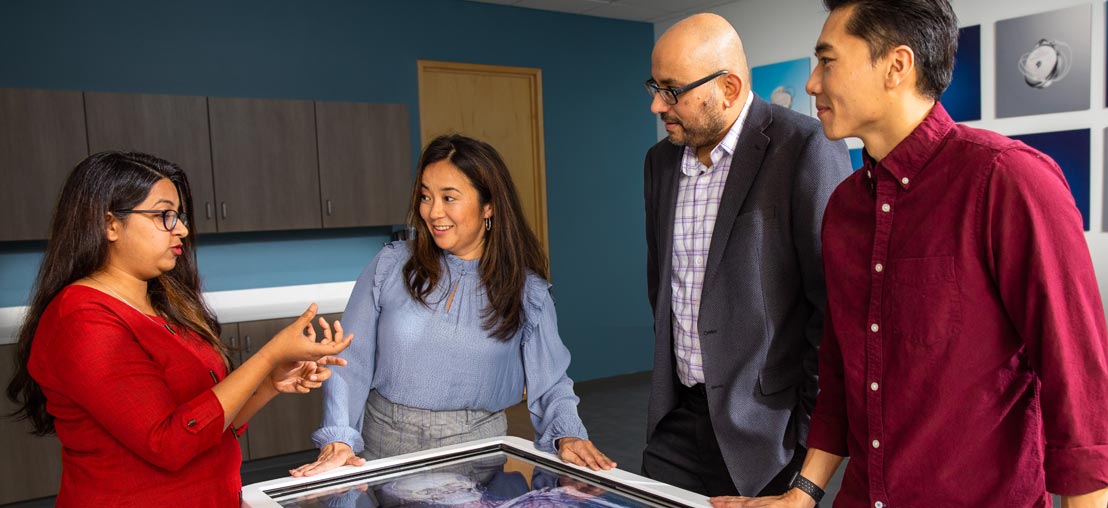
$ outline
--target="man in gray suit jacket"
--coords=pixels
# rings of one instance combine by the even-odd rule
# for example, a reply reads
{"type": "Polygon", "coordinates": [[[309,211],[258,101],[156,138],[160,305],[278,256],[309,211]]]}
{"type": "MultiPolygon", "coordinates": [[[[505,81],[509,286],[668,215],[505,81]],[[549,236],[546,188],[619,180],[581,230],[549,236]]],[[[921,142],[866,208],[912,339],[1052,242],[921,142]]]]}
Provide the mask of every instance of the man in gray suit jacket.
{"type": "Polygon", "coordinates": [[[653,97],[651,108],[664,121],[669,138],[652,147],[645,159],[645,188],[648,292],[654,315],[656,341],[648,424],[648,443],[643,456],[644,475],[709,496],[784,493],[803,460],[809,419],[816,395],[817,350],[822,333],[825,293],[819,242],[823,209],[833,189],[852,171],[845,143],[828,141],[817,120],[765,102],[751,92],[750,73],[739,36],[725,18],[702,13],[675,24],[656,43],[652,57],[652,79],[645,84],[653,97]]]}

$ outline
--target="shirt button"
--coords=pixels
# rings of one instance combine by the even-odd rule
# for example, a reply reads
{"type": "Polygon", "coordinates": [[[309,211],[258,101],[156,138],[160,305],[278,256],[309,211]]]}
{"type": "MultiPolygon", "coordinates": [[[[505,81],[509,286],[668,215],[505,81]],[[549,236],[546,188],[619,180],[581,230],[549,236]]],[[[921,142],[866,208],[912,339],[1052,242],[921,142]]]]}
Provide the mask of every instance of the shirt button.
{"type": "Polygon", "coordinates": [[[870,326],[871,331],[875,333],[879,331],[879,327],[878,324],[874,323],[870,326]]]}
{"type": "Polygon", "coordinates": [[[906,177],[905,177],[901,179],[902,186],[903,185],[908,185],[909,181],[910,180],[906,177]]]}
{"type": "Polygon", "coordinates": [[[879,388],[879,384],[876,382],[872,382],[870,385],[870,389],[873,391],[877,391],[879,388]]]}
{"type": "Polygon", "coordinates": [[[878,501],[874,503],[875,508],[884,508],[885,506],[884,502],[878,501]]]}
{"type": "Polygon", "coordinates": [[[881,208],[883,212],[887,213],[891,211],[891,207],[888,203],[884,203],[881,208]]]}
{"type": "Polygon", "coordinates": [[[697,266],[703,265],[702,264],[702,257],[699,256],[695,258],[695,262],[697,266]]]}
{"type": "Polygon", "coordinates": [[[187,426],[189,427],[193,427],[197,424],[197,420],[193,419],[191,419],[187,422],[187,426]]]}
{"type": "Polygon", "coordinates": [[[875,447],[875,449],[880,447],[880,443],[879,440],[873,440],[871,444],[874,449],[875,447]]]}
{"type": "Polygon", "coordinates": [[[875,271],[880,273],[881,272],[883,271],[883,266],[881,263],[877,263],[875,266],[875,271]]]}

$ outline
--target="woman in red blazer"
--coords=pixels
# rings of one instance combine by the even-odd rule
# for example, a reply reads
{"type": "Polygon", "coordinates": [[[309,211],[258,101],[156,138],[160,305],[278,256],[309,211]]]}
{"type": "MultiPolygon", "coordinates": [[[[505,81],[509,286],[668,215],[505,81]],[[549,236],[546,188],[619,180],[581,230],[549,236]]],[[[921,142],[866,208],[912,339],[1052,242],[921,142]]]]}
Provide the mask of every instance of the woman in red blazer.
{"type": "Polygon", "coordinates": [[[335,356],[351,342],[336,321],[335,336],[321,317],[324,339],[317,343],[311,321],[316,311],[315,304],[232,373],[226,348],[219,339],[219,324],[201,299],[199,278],[195,266],[195,246],[187,227],[192,216],[191,194],[184,173],[174,164],[145,154],[108,152],[93,155],[81,162],[70,175],[59,198],[46,252],[19,340],[17,373],[7,393],[20,406],[20,415],[31,420],[38,435],[56,432],[62,444],[63,472],[56,506],[148,507],[239,507],[241,452],[236,440],[251,416],[279,392],[306,393],[330,377],[329,364],[345,364],[335,356]]]}

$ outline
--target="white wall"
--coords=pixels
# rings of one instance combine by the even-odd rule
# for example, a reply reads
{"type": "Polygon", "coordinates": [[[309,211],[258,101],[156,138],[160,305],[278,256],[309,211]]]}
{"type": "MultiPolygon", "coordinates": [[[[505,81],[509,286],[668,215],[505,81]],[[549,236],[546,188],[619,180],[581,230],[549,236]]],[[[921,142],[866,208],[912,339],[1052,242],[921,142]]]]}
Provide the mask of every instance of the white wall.
{"type": "MultiPolygon", "coordinates": [[[[981,25],[981,46],[982,120],[966,124],[1010,135],[1087,128],[1091,130],[1090,179],[1090,232],[1086,234],[1099,283],[1102,301],[1108,302],[1108,235],[1104,221],[1105,158],[1104,131],[1108,124],[1108,112],[1105,108],[1105,65],[1106,51],[1105,2],[1101,0],[951,0],[962,26],[981,25]],[[1012,118],[996,119],[995,114],[995,21],[1074,6],[1092,4],[1091,97],[1091,110],[1012,118]]],[[[742,0],[714,8],[710,11],[725,17],[734,25],[743,40],[751,66],[758,66],[812,55],[814,45],[827,14],[820,0],[742,0]]],[[[677,20],[654,25],[656,38],[677,20]]],[[[852,139],[847,141],[852,148],[862,146],[858,140],[852,139]]]]}

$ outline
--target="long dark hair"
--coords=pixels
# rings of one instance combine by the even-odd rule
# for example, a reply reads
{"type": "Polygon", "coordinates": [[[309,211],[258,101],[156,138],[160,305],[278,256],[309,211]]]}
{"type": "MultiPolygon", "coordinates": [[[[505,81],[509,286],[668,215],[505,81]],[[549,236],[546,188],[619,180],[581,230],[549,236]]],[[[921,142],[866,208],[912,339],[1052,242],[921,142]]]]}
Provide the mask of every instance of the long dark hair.
{"type": "MultiPolygon", "coordinates": [[[[90,156],[79,163],[69,175],[61,192],[55,209],[45,254],[32,292],[32,296],[19,336],[17,351],[17,372],[7,388],[7,395],[19,408],[11,415],[31,421],[34,434],[43,435],[54,432],[53,417],[46,412],[46,399],[40,387],[29,374],[27,367],[34,337],[41,316],[49,304],[62,289],[102,268],[108,260],[109,246],[105,233],[107,212],[122,220],[129,214],[115,211],[134,208],[147,198],[152,187],[163,179],[169,179],[175,186],[181,199],[180,210],[189,224],[193,223],[192,197],[186,175],[176,164],[142,153],[102,152],[90,156]]],[[[192,330],[208,342],[228,361],[226,348],[219,339],[220,326],[201,298],[199,277],[196,267],[194,236],[182,238],[183,252],[173,269],[148,282],[148,292],[153,308],[169,322],[192,330]]]]}
{"type": "Polygon", "coordinates": [[[478,265],[481,279],[489,304],[483,313],[483,327],[499,340],[509,340],[522,324],[522,295],[529,270],[549,280],[548,261],[535,235],[526,222],[517,192],[504,161],[496,150],[487,143],[460,135],[439,136],[430,142],[422,154],[412,196],[408,219],[409,226],[416,231],[412,256],[402,269],[411,296],[428,306],[427,299],[436,288],[442,275],[442,250],[434,242],[419,212],[422,179],[427,166],[447,159],[461,170],[478,192],[480,207],[491,203],[494,215],[491,230],[486,232],[483,254],[478,265]]]}

